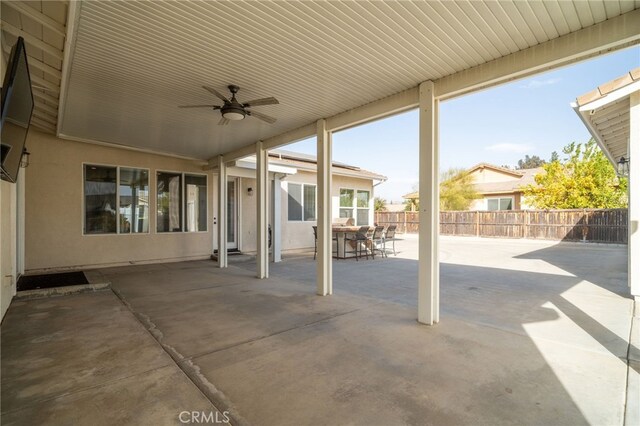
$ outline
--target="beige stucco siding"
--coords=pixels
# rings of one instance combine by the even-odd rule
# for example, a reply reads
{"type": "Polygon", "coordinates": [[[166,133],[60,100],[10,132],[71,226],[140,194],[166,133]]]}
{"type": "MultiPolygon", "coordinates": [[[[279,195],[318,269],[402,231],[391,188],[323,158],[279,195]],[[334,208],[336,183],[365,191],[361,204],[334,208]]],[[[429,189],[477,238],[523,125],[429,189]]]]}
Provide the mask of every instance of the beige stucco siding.
{"type": "Polygon", "coordinates": [[[513,198],[513,210],[525,209],[529,206],[523,206],[522,202],[522,194],[519,192],[515,192],[513,193],[486,194],[485,194],[480,198],[473,201],[469,209],[470,210],[475,210],[484,211],[488,210],[488,200],[496,198],[513,198]]]}
{"type": "Polygon", "coordinates": [[[199,233],[156,233],[155,205],[156,201],[156,170],[167,171],[202,173],[201,166],[192,161],[116,148],[63,140],[31,130],[27,142],[31,154],[31,164],[26,170],[26,200],[25,215],[26,241],[25,270],[31,271],[35,270],[101,266],[134,262],[147,262],[207,257],[212,251],[212,226],[211,173],[208,173],[208,231],[199,233]],[[148,234],[121,235],[83,235],[83,163],[150,169],[150,218],[148,234]]]}
{"type": "MultiPolygon", "coordinates": [[[[314,247],[314,242],[312,230],[312,226],[318,223],[315,221],[288,221],[288,198],[286,190],[288,183],[303,183],[316,184],[316,174],[307,172],[299,172],[294,175],[291,175],[282,181],[281,217],[282,227],[282,249],[287,250],[314,247]]],[[[372,180],[335,175],[332,178],[332,217],[335,218],[339,217],[339,196],[341,188],[366,190],[370,191],[370,214],[369,221],[373,226],[373,203],[374,193],[372,180]]],[[[318,204],[317,209],[321,208],[318,204]]]]}
{"type": "MultiPolygon", "coordinates": [[[[17,238],[16,231],[17,226],[16,209],[16,196],[17,198],[16,184],[0,181],[0,304],[1,314],[0,318],[3,317],[16,291],[17,270],[16,269],[16,242],[17,238]]],[[[23,168],[20,173],[24,172],[23,168]]]]}
{"type": "MultiPolygon", "coordinates": [[[[298,171],[298,173],[285,177],[280,183],[281,199],[280,205],[281,217],[281,246],[283,251],[310,248],[314,246],[312,226],[316,225],[317,221],[288,221],[288,200],[287,189],[289,183],[309,184],[316,185],[316,174],[312,172],[298,171]]],[[[256,191],[256,179],[243,177],[240,180],[240,225],[239,234],[241,235],[240,248],[243,252],[251,253],[256,251],[256,191]],[[253,195],[248,194],[248,188],[253,188],[253,195]]],[[[357,189],[370,191],[370,223],[373,224],[373,184],[371,180],[335,175],[334,174],[332,188],[333,218],[339,217],[339,196],[341,188],[357,189]]],[[[274,174],[270,174],[271,179],[274,174]]]]}

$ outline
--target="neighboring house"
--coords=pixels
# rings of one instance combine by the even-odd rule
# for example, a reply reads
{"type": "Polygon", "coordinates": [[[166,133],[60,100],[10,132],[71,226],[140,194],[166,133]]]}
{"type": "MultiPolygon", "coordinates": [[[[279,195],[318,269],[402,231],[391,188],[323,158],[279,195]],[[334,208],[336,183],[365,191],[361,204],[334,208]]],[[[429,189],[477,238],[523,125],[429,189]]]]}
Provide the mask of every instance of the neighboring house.
{"type": "Polygon", "coordinates": [[[470,209],[487,211],[496,210],[522,210],[531,208],[527,204],[523,194],[523,188],[527,185],[535,183],[534,177],[544,169],[540,168],[514,170],[486,163],[481,163],[467,170],[474,179],[475,189],[481,197],[473,202],[470,209]]]}
{"type": "MultiPolygon", "coordinates": [[[[480,163],[468,169],[468,173],[473,177],[475,189],[481,197],[473,201],[469,210],[493,211],[491,210],[522,210],[530,208],[523,195],[523,187],[527,185],[535,183],[535,175],[543,171],[543,168],[538,168],[518,170],[514,170],[486,163],[480,163]]],[[[403,196],[404,200],[413,201],[410,206],[414,207],[419,199],[419,192],[413,192],[403,196]]]]}
{"type": "Polygon", "coordinates": [[[384,211],[391,212],[401,212],[405,210],[405,204],[401,203],[388,203],[384,205],[386,206],[384,211]]]}

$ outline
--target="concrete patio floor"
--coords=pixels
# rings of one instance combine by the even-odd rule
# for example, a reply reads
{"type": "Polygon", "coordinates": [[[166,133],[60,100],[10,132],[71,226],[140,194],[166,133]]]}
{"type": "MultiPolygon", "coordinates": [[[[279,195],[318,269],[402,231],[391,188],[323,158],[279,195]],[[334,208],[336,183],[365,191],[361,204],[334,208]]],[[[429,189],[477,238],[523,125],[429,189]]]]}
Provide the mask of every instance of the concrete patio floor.
{"type": "Polygon", "coordinates": [[[234,424],[281,425],[352,424],[374,425],[405,424],[578,424],[615,425],[638,422],[638,326],[632,327],[632,301],[626,295],[626,247],[525,241],[443,238],[441,256],[441,323],[432,328],[416,323],[417,267],[417,240],[409,235],[398,243],[399,254],[382,260],[334,260],[334,296],[315,296],[315,264],[310,256],[291,257],[271,266],[271,278],[257,281],[253,261],[239,261],[222,271],[209,261],[131,266],[101,270],[111,282],[113,290],[33,300],[14,300],[2,324],[2,424],[180,424],[180,412],[216,412],[220,420],[226,410],[234,424]]]}

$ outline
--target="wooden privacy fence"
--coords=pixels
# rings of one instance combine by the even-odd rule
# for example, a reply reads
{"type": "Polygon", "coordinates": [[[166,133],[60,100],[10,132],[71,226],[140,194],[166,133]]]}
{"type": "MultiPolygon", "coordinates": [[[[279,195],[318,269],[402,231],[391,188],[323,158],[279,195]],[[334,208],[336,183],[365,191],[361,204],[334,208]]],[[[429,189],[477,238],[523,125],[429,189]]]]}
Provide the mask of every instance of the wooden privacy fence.
{"type": "MultiPolygon", "coordinates": [[[[627,244],[627,209],[580,209],[578,210],[547,210],[493,211],[450,211],[440,212],[440,235],[472,236],[505,238],[523,238],[556,240],[605,242],[627,244]]],[[[386,226],[392,224],[397,225],[398,232],[407,233],[417,233],[419,224],[418,212],[375,212],[375,220],[377,224],[386,226]]]]}

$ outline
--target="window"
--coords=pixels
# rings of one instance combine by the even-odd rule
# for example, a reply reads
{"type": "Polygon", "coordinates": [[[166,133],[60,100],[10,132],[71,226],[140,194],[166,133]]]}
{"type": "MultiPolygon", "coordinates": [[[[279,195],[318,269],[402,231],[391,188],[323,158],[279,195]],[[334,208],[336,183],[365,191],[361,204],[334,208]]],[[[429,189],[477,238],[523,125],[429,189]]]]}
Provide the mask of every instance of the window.
{"type": "Polygon", "coordinates": [[[207,231],[207,180],[206,176],[190,175],[185,175],[186,194],[185,201],[186,225],[186,232],[207,231]]]}
{"type": "Polygon", "coordinates": [[[502,210],[513,210],[513,198],[510,197],[506,198],[491,198],[487,199],[487,210],[491,211],[502,210]]]}
{"type": "Polygon", "coordinates": [[[149,217],[148,213],[149,207],[149,174],[147,170],[127,168],[120,168],[119,179],[119,203],[120,225],[120,233],[126,234],[131,233],[147,233],[149,229],[149,217]]]}
{"type": "Polygon", "coordinates": [[[149,170],[111,166],[84,165],[84,234],[115,234],[148,233],[149,174],[149,170]]]}
{"type": "Polygon", "coordinates": [[[316,221],[316,185],[288,183],[288,221],[316,221]]]}
{"type": "Polygon", "coordinates": [[[316,187],[312,185],[303,185],[303,205],[304,221],[316,221],[316,187]]]}
{"type": "Polygon", "coordinates": [[[84,207],[85,213],[84,234],[108,234],[117,232],[116,209],[117,190],[116,186],[117,178],[117,168],[105,166],[85,165],[84,170],[84,207]]]}
{"type": "Polygon", "coordinates": [[[339,210],[340,218],[355,218],[356,222],[356,225],[361,226],[369,225],[370,201],[370,191],[365,190],[344,189],[340,189],[340,208],[339,210]]]}
{"type": "Polygon", "coordinates": [[[357,190],[357,225],[369,225],[369,191],[357,190]]]}
{"type": "Polygon", "coordinates": [[[340,218],[353,218],[354,190],[350,189],[340,189],[340,207],[339,212],[340,218]]]}
{"type": "Polygon", "coordinates": [[[178,173],[157,172],[157,232],[182,232],[182,174],[178,173]]]}

